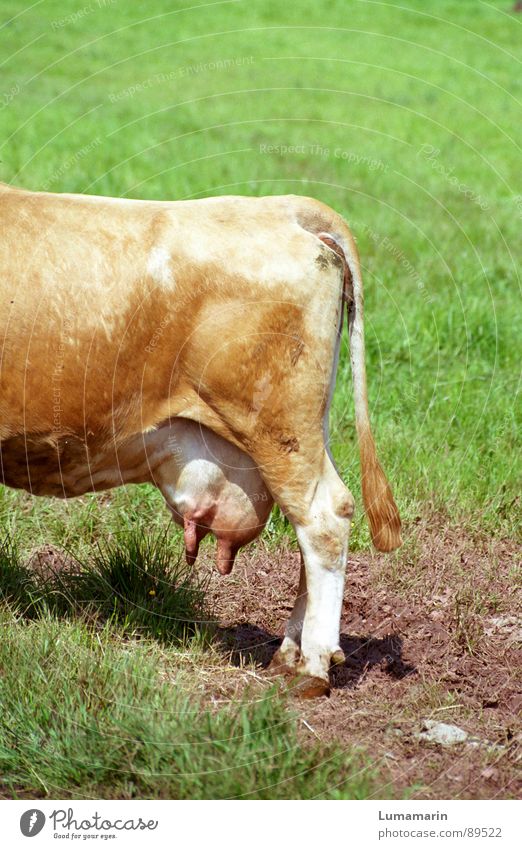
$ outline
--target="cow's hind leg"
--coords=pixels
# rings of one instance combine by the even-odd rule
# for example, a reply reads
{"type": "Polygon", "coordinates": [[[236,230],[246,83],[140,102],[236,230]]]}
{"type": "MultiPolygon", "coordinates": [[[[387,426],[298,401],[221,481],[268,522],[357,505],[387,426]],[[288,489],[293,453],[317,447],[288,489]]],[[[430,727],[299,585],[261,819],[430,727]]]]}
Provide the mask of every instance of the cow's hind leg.
{"type": "Polygon", "coordinates": [[[329,689],[328,673],[332,664],[340,662],[344,657],[339,645],[339,632],[350,524],[354,503],[352,495],[340,479],[326,451],[322,456],[310,489],[310,479],[305,482],[310,496],[306,499],[299,498],[299,480],[290,476],[286,487],[282,487],[277,497],[281,507],[289,515],[296,532],[304,563],[297,600],[277,659],[285,666],[294,666],[298,675],[293,684],[301,696],[313,696],[327,693],[329,689]]]}
{"type": "MultiPolygon", "coordinates": [[[[306,571],[304,559],[301,552],[301,561],[299,581],[297,594],[293,609],[285,628],[285,635],[281,645],[273,657],[269,667],[270,672],[277,674],[289,674],[294,675],[298,673],[299,663],[301,659],[301,646],[303,626],[305,618],[308,594],[307,590],[306,571]]],[[[342,648],[338,647],[331,653],[330,660],[331,665],[341,664],[345,662],[345,655],[342,648]]],[[[305,682],[296,681],[302,689],[305,682]]]]}
{"type": "Polygon", "coordinates": [[[328,671],[332,663],[338,662],[343,656],[339,643],[340,622],[348,547],[350,523],[354,508],[354,501],[352,495],[342,482],[328,456],[325,453],[322,474],[318,481],[308,514],[302,522],[296,521],[295,528],[305,565],[307,588],[307,600],[301,639],[301,657],[297,668],[303,677],[297,686],[303,696],[311,695],[328,690],[328,671]]]}
{"type": "Polygon", "coordinates": [[[299,581],[296,599],[293,609],[285,628],[285,634],[282,644],[274,656],[270,664],[270,670],[275,673],[295,673],[300,656],[301,638],[307,600],[306,574],[304,560],[301,552],[301,560],[299,581]]]}
{"type": "MultiPolygon", "coordinates": [[[[305,696],[328,691],[328,672],[333,658],[339,658],[339,629],[350,520],[353,510],[353,498],[340,479],[325,447],[325,429],[340,327],[342,276],[336,263],[327,274],[322,261],[318,272],[317,245],[313,245],[311,277],[301,291],[307,306],[284,300],[286,289],[281,291],[281,301],[259,301],[252,309],[224,307],[212,310],[211,318],[202,320],[191,351],[199,394],[204,396],[209,407],[228,429],[237,445],[250,456],[258,468],[271,495],[293,524],[304,559],[306,582],[306,602],[303,612],[299,601],[284,644],[284,653],[290,665],[295,665],[301,676],[300,689],[305,696]],[[226,341],[208,358],[220,333],[226,341]],[[299,619],[302,612],[303,622],[299,641],[299,619]],[[202,373],[200,362],[207,363],[202,373]]],[[[310,251],[310,245],[304,240],[303,251],[310,251]]]]}

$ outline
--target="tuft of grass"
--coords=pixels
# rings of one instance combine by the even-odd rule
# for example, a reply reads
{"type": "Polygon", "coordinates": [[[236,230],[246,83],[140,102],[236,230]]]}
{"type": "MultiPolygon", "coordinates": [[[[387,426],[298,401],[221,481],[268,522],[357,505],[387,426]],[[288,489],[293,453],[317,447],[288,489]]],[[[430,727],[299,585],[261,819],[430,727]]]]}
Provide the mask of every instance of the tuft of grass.
{"type": "Polygon", "coordinates": [[[34,574],[22,560],[17,545],[7,533],[0,542],[0,600],[10,606],[21,615],[27,617],[34,617],[38,613],[41,596],[34,574]]]}
{"type": "Polygon", "coordinates": [[[295,715],[287,709],[285,698],[271,687],[213,709],[203,706],[172,667],[175,655],[162,653],[157,645],[143,641],[131,647],[115,641],[108,627],[95,634],[83,623],[60,622],[46,617],[28,624],[3,610],[0,620],[5,636],[0,645],[0,698],[3,714],[0,730],[0,777],[10,796],[121,798],[224,799],[237,798],[366,798],[372,790],[373,774],[371,762],[364,763],[357,752],[301,739],[295,715]]]}
{"type": "Polygon", "coordinates": [[[199,574],[182,560],[179,548],[166,532],[145,532],[138,527],[120,533],[117,537],[98,541],[89,558],[82,563],[69,554],[66,564],[57,570],[33,569],[24,562],[15,543],[7,534],[0,544],[0,599],[24,619],[49,615],[61,618],[80,617],[98,625],[109,621],[121,635],[146,635],[162,642],[184,642],[196,636],[205,640],[209,634],[210,614],[206,600],[207,578],[199,574]]]}
{"type": "Polygon", "coordinates": [[[183,641],[199,632],[209,619],[205,601],[207,581],[182,559],[180,551],[166,532],[147,533],[137,526],[106,541],[99,541],[88,559],[77,572],[60,576],[55,599],[55,609],[81,609],[95,612],[98,617],[111,620],[127,633],[139,632],[163,641],[183,641]]]}

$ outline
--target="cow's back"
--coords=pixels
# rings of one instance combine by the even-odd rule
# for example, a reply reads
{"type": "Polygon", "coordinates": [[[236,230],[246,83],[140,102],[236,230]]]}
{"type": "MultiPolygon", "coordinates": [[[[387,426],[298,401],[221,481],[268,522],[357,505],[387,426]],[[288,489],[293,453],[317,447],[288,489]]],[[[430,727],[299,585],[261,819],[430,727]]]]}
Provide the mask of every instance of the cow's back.
{"type": "MultiPolygon", "coordinates": [[[[56,445],[75,445],[93,456],[109,442],[119,444],[177,414],[202,422],[234,443],[234,431],[227,424],[239,409],[254,405],[253,427],[262,424],[263,394],[275,396],[289,369],[296,367],[309,336],[314,336],[315,358],[308,367],[317,368],[320,329],[325,327],[325,352],[336,321],[338,293],[321,293],[318,282],[327,287],[329,281],[314,236],[299,224],[296,210],[303,208],[304,199],[227,197],[168,203],[27,192],[3,187],[0,193],[0,348],[0,436],[3,453],[34,445],[34,459],[44,467],[56,445]],[[316,330],[311,304],[326,318],[316,330]],[[223,396],[230,410],[216,410],[215,395],[223,396]]],[[[338,288],[338,275],[332,267],[331,282],[338,288]]],[[[283,445],[288,437],[283,427],[280,437],[283,445]]]]}

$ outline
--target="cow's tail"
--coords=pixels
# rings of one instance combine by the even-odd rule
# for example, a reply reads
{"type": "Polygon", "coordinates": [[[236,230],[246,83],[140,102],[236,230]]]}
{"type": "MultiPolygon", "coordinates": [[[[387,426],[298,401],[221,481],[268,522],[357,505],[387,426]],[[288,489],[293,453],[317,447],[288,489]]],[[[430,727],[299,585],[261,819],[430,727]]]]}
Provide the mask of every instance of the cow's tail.
{"type": "Polygon", "coordinates": [[[329,222],[331,231],[317,233],[318,237],[338,253],[345,263],[344,299],[347,303],[350,350],[354,393],[355,415],[360,455],[363,502],[368,519],[373,543],[379,551],[392,551],[402,544],[400,516],[387,479],[377,457],[376,447],[371,428],[368,405],[366,377],[363,308],[363,289],[360,263],[356,246],[347,225],[341,218],[336,216],[334,222],[329,222]]]}

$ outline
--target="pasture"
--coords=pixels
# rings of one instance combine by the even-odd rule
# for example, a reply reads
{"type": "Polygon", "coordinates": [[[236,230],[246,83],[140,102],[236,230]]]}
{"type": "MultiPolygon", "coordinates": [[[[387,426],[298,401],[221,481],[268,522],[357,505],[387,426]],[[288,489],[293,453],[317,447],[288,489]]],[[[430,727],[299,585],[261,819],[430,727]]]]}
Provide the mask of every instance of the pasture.
{"type": "Polygon", "coordinates": [[[241,553],[230,578],[213,572],[211,541],[193,570],[183,567],[181,534],[171,523],[160,493],[144,485],[64,502],[0,488],[0,588],[2,631],[0,650],[0,794],[6,798],[511,798],[520,793],[516,768],[520,744],[520,481],[520,277],[522,210],[520,142],[522,79],[519,71],[522,19],[509,2],[325,0],[302,4],[219,2],[201,5],[151,0],[146,5],[100,0],[87,3],[3,1],[0,22],[0,180],[30,189],[178,200],[222,194],[301,194],[317,197],[345,216],[359,244],[365,288],[367,362],[371,417],[380,454],[403,518],[405,544],[392,556],[373,553],[362,508],[347,340],[343,339],[331,420],[331,446],[338,468],[356,497],[342,626],[346,663],[334,671],[331,699],[300,703],[263,671],[281,636],[298,584],[298,551],[288,522],[275,510],[261,539],[241,553]],[[468,734],[467,740],[450,749],[426,738],[427,722],[453,723],[468,734]]]}

